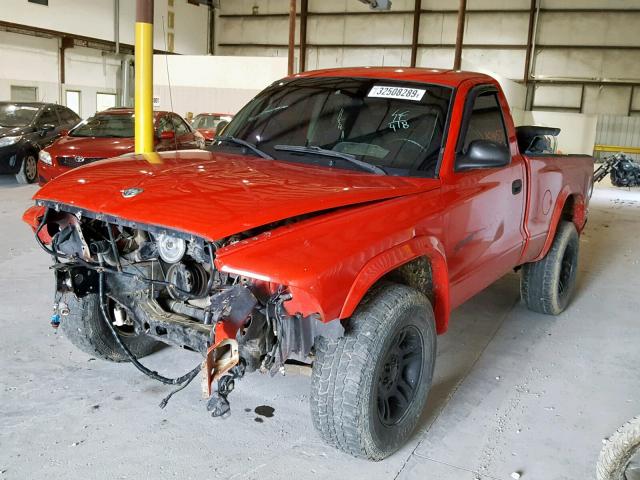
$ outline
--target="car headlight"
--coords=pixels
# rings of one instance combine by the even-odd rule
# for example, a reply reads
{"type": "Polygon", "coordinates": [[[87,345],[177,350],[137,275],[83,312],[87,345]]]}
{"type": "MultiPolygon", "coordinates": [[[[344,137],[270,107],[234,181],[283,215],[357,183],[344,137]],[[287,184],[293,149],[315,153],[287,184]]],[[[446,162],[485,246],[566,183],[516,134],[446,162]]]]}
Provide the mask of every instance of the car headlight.
{"type": "Polygon", "coordinates": [[[182,259],[186,251],[186,243],[184,239],[179,238],[164,234],[157,235],[157,244],[158,252],[162,260],[168,263],[176,263],[182,259]]]}
{"type": "Polygon", "coordinates": [[[39,153],[39,160],[46,164],[51,165],[52,165],[52,158],[50,154],[50,153],[45,150],[41,150],[39,153]]]}
{"type": "Polygon", "coordinates": [[[8,146],[13,145],[19,141],[23,137],[21,136],[6,136],[1,138],[0,139],[0,147],[4,147],[8,146]]]}

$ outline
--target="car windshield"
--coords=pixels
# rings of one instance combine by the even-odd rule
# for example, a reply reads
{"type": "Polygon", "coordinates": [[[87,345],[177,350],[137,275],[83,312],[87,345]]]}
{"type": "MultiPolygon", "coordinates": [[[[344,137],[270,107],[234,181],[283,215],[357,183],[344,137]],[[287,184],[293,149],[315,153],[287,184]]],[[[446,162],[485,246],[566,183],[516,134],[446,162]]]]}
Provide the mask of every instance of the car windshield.
{"type": "Polygon", "coordinates": [[[75,137],[103,137],[126,138],[134,137],[134,118],[132,114],[97,114],[82,122],[70,132],[70,136],[75,137]]]}
{"type": "Polygon", "coordinates": [[[39,109],[39,107],[33,106],[9,104],[0,105],[0,126],[7,127],[17,127],[26,126],[32,123],[33,120],[39,109]]]}
{"type": "Polygon", "coordinates": [[[208,115],[197,115],[193,121],[192,127],[196,129],[215,129],[220,122],[223,121],[229,122],[232,117],[230,116],[208,115]]]}
{"type": "MultiPolygon", "coordinates": [[[[445,134],[452,89],[444,86],[377,79],[345,78],[326,78],[307,78],[277,82],[258,95],[237,114],[225,130],[225,135],[249,142],[275,159],[363,170],[343,157],[348,156],[379,167],[389,175],[408,175],[435,176],[445,134]]],[[[218,142],[209,148],[213,150],[237,150],[242,147],[231,142],[218,142]]],[[[254,154],[246,149],[245,154],[254,154]]]]}

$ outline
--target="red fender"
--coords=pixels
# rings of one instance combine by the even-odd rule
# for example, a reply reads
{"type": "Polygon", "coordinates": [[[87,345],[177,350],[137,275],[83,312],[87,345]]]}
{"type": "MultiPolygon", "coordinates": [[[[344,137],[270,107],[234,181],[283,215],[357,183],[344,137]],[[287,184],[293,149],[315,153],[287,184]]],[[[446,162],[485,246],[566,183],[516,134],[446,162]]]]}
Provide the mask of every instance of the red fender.
{"type": "Polygon", "coordinates": [[[422,237],[414,238],[402,244],[396,246],[384,252],[369,260],[359,272],[348,294],[339,318],[347,318],[352,315],[355,309],[371,286],[384,275],[398,267],[417,258],[424,256],[429,259],[432,270],[435,303],[434,309],[437,333],[442,334],[447,330],[450,311],[449,288],[448,270],[443,247],[435,237],[422,237]]]}
{"type": "Polygon", "coordinates": [[[574,204],[572,220],[575,225],[578,232],[581,233],[586,223],[586,213],[587,215],[585,200],[583,194],[573,194],[569,191],[569,187],[565,186],[558,196],[551,219],[548,233],[542,250],[538,256],[531,260],[533,262],[542,259],[548,252],[554,240],[557,228],[561,219],[561,215],[568,198],[573,195],[574,197],[574,204]]]}

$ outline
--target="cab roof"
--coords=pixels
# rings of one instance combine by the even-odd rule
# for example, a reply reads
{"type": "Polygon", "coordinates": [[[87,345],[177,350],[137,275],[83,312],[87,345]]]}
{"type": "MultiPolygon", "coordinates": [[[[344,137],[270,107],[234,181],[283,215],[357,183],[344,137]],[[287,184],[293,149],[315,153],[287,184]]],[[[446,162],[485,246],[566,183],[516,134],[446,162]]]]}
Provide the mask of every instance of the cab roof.
{"type": "Polygon", "coordinates": [[[455,70],[420,68],[396,67],[348,67],[346,68],[338,68],[310,71],[290,76],[289,78],[340,77],[372,78],[392,80],[402,80],[413,82],[429,83],[457,87],[465,81],[475,79],[490,82],[495,81],[491,76],[480,73],[455,70]]]}

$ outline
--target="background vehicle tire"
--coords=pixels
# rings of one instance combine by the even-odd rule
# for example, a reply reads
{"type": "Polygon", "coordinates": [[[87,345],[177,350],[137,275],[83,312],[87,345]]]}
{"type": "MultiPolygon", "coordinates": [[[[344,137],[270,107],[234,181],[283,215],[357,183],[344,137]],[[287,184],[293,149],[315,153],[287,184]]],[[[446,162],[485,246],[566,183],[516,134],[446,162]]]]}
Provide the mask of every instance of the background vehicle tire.
{"type": "Polygon", "coordinates": [[[544,258],[536,262],[524,264],[521,271],[521,296],[528,308],[539,313],[557,315],[564,311],[571,299],[575,286],[578,266],[579,238],[576,228],[572,222],[561,222],[558,226],[552,246],[544,258]]]}
{"type": "Polygon", "coordinates": [[[416,290],[402,285],[385,284],[365,298],[352,317],[344,337],[334,340],[322,338],[316,343],[316,358],[313,368],[310,403],[314,426],[327,443],[351,455],[376,460],[384,459],[402,446],[416,426],[431,386],[436,354],[436,335],[433,311],[428,299],[416,290]]]}
{"type": "MultiPolygon", "coordinates": [[[[629,463],[635,460],[634,455],[638,450],[640,446],[640,417],[635,417],[617,430],[607,441],[601,451],[596,468],[597,480],[623,480],[635,478],[628,474],[627,467],[634,468],[629,463]]],[[[634,470],[635,475],[638,475],[638,470],[634,470]]]]}
{"type": "MultiPolygon", "coordinates": [[[[90,294],[78,299],[74,294],[64,294],[62,300],[69,308],[69,314],[61,318],[60,328],[65,336],[75,347],[92,356],[105,360],[116,362],[125,362],[130,360],[115,341],[110,330],[104,321],[100,312],[99,302],[97,294],[90,294]]],[[[128,332],[123,331],[121,338],[137,359],[143,357],[158,349],[160,343],[145,334],[136,334],[132,331],[128,332]]]]}
{"type": "Polygon", "coordinates": [[[16,179],[18,183],[23,184],[29,184],[35,182],[37,179],[37,155],[32,152],[27,152],[23,157],[21,166],[19,171],[16,175],[16,179]]]}

